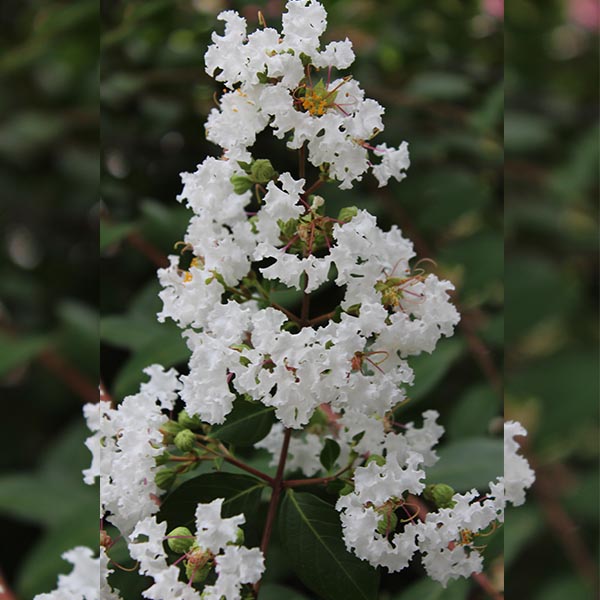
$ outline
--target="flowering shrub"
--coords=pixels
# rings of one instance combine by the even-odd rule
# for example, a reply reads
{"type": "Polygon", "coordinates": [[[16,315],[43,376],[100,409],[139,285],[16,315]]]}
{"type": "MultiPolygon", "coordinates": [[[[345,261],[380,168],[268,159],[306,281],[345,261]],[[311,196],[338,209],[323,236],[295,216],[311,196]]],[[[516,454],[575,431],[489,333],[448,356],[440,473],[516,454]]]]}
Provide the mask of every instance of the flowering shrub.
{"type": "Polygon", "coordinates": [[[534,477],[514,438],[526,432],[516,421],[505,424],[504,471],[486,490],[457,493],[444,481],[429,481],[426,471],[438,461],[435,447],[444,433],[435,410],[426,410],[417,422],[400,422],[397,417],[415,377],[407,358],[434,351],[441,336],[451,337],[460,316],[448,297],[453,285],[426,271],[398,227],[383,232],[374,216],[354,205],[332,214],[322,187],[331,183],[344,190],[366,177],[374,177],[380,187],[405,177],[410,162],[406,141],[395,148],[372,141],[383,129],[383,107],[367,97],[351,75],[336,75],[351,66],[355,56],[349,39],[321,47],[320,38],[326,27],[326,9],[314,0],[288,0],[281,31],[266,26],[248,35],[245,20],[232,10],[222,13],[225,35],[215,34],[205,56],[206,71],[226,87],[206,123],[206,137],[223,149],[220,158],[207,158],[194,173],[185,173],[180,198],[193,213],[185,236],[158,276],[162,287],[159,321],[174,320],[193,352],[185,375],[153,364],[144,371],[150,379],[115,407],[107,402],[85,406],[93,462],[83,475],[86,484],[101,478],[101,557],[93,559],[91,550],[79,547],[64,555],[75,566],[72,574],[60,577],[58,591],[38,597],[120,598],[109,575],[121,566],[112,555],[124,542],[140,576],[146,576],[143,596],[150,599],[191,598],[238,600],[257,597],[276,515],[281,538],[297,575],[320,598],[377,598],[379,566],[394,573],[418,558],[430,578],[446,586],[450,580],[483,571],[482,540],[502,522],[506,503],[521,505],[534,477]],[[276,158],[251,154],[259,134],[270,130],[300,157],[298,173],[278,172],[276,158]],[[340,301],[330,313],[312,314],[311,295],[327,282],[338,288],[340,301]],[[271,453],[274,476],[242,460],[236,450],[251,445],[271,453]],[[281,290],[296,290],[301,309],[296,313],[277,302],[281,290]],[[101,589],[89,588],[89,571],[101,570],[101,589]],[[270,500],[265,518],[257,511],[263,494],[270,500]],[[314,491],[326,486],[329,502],[321,494],[296,491],[303,486],[314,491]],[[245,471],[245,476],[220,469],[224,463],[245,471]],[[285,477],[297,471],[304,478],[285,477]]]}

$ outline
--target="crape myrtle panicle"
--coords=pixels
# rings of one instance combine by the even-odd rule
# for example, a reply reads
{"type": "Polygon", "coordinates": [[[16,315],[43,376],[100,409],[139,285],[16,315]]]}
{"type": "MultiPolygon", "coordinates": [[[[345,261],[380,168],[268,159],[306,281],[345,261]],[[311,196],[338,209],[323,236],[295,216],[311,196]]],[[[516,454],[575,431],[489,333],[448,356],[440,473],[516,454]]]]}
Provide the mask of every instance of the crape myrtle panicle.
{"type": "MultiPolygon", "coordinates": [[[[226,420],[237,399],[273,408],[277,422],[255,446],[270,451],[276,466],[283,441],[292,429],[286,469],[311,477],[324,473],[321,454],[326,442],[338,448],[330,472],[343,470],[345,483],[336,504],[347,549],[372,565],[400,572],[417,556],[430,577],[442,583],[483,570],[480,537],[503,521],[505,503],[521,504],[535,477],[514,438],[527,432],[516,422],[505,425],[505,472],[483,492],[456,493],[442,481],[425,486],[426,470],[437,462],[435,447],[444,433],[436,411],[426,410],[417,423],[397,424],[393,412],[405,399],[415,376],[406,358],[434,351],[440,338],[452,336],[460,316],[448,297],[453,285],[413,265],[413,245],[396,226],[383,232],[373,214],[352,205],[333,215],[328,213],[327,193],[315,191],[328,182],[346,190],[364,178],[374,177],[379,187],[404,178],[410,163],[406,141],[395,148],[372,140],[384,130],[382,106],[367,97],[351,74],[336,75],[351,66],[355,57],[349,39],[321,45],[327,17],[324,7],[314,0],[288,0],[280,31],[265,25],[249,34],[245,20],[234,11],[221,12],[224,34],[214,33],[205,57],[206,71],[225,87],[206,123],[206,138],[221,147],[220,158],[207,157],[193,173],[183,173],[183,191],[178,197],[193,213],[179,251],[158,274],[162,288],[159,321],[172,320],[180,327],[192,355],[186,375],[153,364],[144,371],[150,379],[114,408],[108,402],[83,407],[92,436],[85,442],[94,457],[83,478],[90,485],[100,478],[102,522],[117,527],[139,572],[154,581],[142,595],[150,600],[191,599],[240,600],[264,572],[264,556],[259,548],[245,548],[240,527],[252,515],[221,516],[223,498],[198,504],[193,524],[168,524],[157,520],[161,499],[178,480],[179,475],[193,470],[202,460],[234,456],[209,432],[226,420]],[[310,182],[304,173],[278,172],[270,158],[251,154],[259,132],[269,131],[313,166],[318,178],[310,182]],[[342,301],[335,311],[310,319],[309,295],[326,284],[340,288],[342,301]],[[297,315],[273,301],[272,291],[294,288],[303,299],[302,314],[297,315]],[[411,496],[422,496],[430,511],[419,520],[411,496]],[[166,548],[180,557],[174,563],[166,548]]],[[[57,591],[38,598],[61,598],[61,589],[76,598],[119,598],[109,584],[111,543],[105,543],[97,560],[88,549],[77,548],[64,555],[74,566],[72,574],[60,577],[57,591]],[[85,570],[101,571],[100,588],[87,588],[79,574],[85,570]]]]}

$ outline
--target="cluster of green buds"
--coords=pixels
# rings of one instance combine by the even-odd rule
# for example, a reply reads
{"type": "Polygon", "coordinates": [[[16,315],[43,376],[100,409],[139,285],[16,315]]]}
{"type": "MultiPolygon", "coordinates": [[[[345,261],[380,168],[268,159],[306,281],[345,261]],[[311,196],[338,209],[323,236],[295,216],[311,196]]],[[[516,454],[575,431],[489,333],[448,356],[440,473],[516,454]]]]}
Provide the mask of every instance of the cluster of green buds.
{"type": "Polygon", "coordinates": [[[230,178],[236,194],[243,194],[256,185],[266,185],[269,181],[278,179],[279,174],[273,167],[269,159],[258,159],[250,163],[238,161],[239,166],[243,169],[246,175],[234,175],[230,178]]]}

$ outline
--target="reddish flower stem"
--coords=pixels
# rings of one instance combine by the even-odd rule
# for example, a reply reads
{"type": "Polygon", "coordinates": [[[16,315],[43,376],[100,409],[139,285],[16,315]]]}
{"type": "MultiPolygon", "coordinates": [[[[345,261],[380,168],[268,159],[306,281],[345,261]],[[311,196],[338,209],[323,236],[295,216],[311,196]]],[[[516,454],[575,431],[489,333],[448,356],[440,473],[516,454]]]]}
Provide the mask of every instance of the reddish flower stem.
{"type": "MultiPolygon", "coordinates": [[[[291,429],[287,428],[284,433],[284,437],[280,454],[278,466],[275,479],[272,484],[273,489],[268,509],[267,516],[260,547],[262,553],[266,557],[279,502],[280,495],[283,488],[283,478],[291,434],[291,429]]],[[[254,586],[255,595],[258,597],[261,581],[260,579],[254,586]]]]}

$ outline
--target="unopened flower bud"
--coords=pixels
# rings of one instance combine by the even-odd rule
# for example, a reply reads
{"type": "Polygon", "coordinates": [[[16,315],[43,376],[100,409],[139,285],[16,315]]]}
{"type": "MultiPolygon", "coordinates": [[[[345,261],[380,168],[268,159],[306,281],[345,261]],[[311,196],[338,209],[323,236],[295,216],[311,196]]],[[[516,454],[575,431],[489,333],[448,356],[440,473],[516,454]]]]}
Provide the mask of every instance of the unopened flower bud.
{"type": "Polygon", "coordinates": [[[155,476],[155,482],[158,487],[165,490],[169,489],[175,481],[176,477],[176,473],[173,469],[169,468],[164,468],[157,472],[155,476]]]}
{"type": "Polygon", "coordinates": [[[258,159],[251,165],[251,177],[254,182],[263,184],[279,176],[277,173],[268,159],[258,159]]]}
{"type": "Polygon", "coordinates": [[[452,487],[446,484],[431,484],[426,486],[423,495],[425,499],[433,503],[437,508],[453,508],[456,503],[452,498],[454,496],[455,492],[452,487]]]}
{"type": "Polygon", "coordinates": [[[163,433],[165,443],[173,443],[174,438],[183,428],[180,424],[174,421],[170,420],[160,426],[163,433]]]}
{"type": "Polygon", "coordinates": [[[196,439],[194,432],[189,429],[184,429],[175,436],[174,443],[177,448],[183,452],[190,452],[194,448],[196,439]]]}
{"type": "Polygon", "coordinates": [[[185,527],[177,527],[170,532],[167,537],[167,544],[172,551],[179,554],[185,554],[191,548],[194,543],[194,538],[189,529],[185,527]]]}
{"type": "Polygon", "coordinates": [[[240,195],[243,194],[252,188],[253,182],[249,177],[240,175],[233,175],[230,180],[233,185],[235,193],[240,195]]]}
{"type": "Polygon", "coordinates": [[[178,423],[183,427],[187,429],[195,430],[200,429],[202,425],[202,421],[198,415],[191,416],[185,411],[181,411],[178,416],[178,423]]]}

